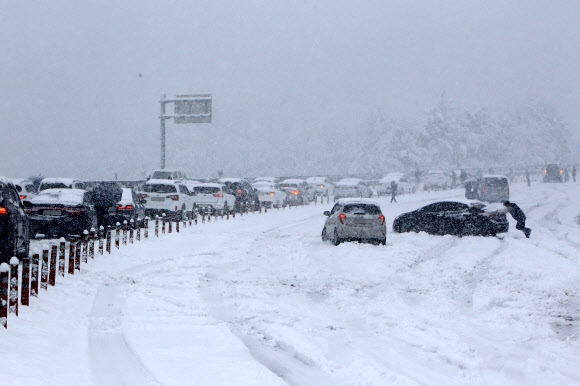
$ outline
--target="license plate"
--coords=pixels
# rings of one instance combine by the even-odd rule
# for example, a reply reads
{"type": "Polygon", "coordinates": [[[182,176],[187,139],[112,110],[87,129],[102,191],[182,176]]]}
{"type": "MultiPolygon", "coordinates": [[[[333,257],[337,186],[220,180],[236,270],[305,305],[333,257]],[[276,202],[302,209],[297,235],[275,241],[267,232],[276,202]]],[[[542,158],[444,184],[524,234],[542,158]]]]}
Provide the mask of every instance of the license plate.
{"type": "Polygon", "coordinates": [[[165,197],[151,197],[151,201],[165,201],[165,197]]]}
{"type": "Polygon", "coordinates": [[[63,213],[62,212],[61,210],[44,210],[43,213],[44,215],[49,216],[59,216],[63,213]]]}

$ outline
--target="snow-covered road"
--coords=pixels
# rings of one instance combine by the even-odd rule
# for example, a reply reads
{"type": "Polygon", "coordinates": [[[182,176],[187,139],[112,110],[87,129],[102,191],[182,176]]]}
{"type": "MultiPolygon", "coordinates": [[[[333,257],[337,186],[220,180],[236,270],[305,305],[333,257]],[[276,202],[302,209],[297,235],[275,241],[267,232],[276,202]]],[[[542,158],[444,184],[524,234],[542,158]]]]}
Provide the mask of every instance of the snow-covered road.
{"type": "MultiPolygon", "coordinates": [[[[494,384],[580,384],[580,299],[580,228],[575,218],[580,212],[579,184],[514,184],[511,197],[526,213],[533,237],[527,240],[510,219],[510,232],[499,237],[443,237],[421,234],[387,234],[387,247],[348,243],[335,247],[319,239],[327,204],[244,216],[228,221],[216,221],[129,246],[82,266],[82,273],[57,279],[57,285],[31,300],[31,307],[21,307],[19,318],[9,317],[9,329],[0,333],[0,348],[4,353],[0,373],[12,384],[41,385],[67,384],[134,385],[278,385],[494,384]]],[[[400,196],[396,205],[380,200],[389,225],[396,215],[444,198],[463,199],[462,190],[400,196]]]]}

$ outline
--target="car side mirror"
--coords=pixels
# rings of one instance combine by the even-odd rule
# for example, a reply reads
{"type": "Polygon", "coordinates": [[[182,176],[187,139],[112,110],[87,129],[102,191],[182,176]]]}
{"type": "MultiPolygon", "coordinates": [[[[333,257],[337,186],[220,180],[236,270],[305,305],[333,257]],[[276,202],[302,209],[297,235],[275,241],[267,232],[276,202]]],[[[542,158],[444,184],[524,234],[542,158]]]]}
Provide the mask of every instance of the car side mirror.
{"type": "Polygon", "coordinates": [[[326,216],[330,216],[330,211],[325,211],[323,214],[326,216]]]}

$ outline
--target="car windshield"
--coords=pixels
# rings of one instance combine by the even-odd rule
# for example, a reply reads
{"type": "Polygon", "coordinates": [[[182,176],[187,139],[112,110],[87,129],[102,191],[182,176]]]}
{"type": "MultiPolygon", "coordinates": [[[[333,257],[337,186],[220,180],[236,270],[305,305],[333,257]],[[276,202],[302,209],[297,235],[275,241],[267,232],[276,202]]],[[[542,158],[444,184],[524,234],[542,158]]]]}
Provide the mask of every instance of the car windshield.
{"type": "Polygon", "coordinates": [[[144,191],[150,193],[176,193],[177,189],[175,185],[155,184],[146,184],[144,188],[144,191]]]}
{"type": "Polygon", "coordinates": [[[358,203],[356,204],[349,204],[344,206],[343,212],[348,214],[349,213],[353,214],[358,213],[377,215],[381,215],[381,211],[380,208],[375,205],[370,204],[366,204],[358,203]]]}
{"type": "Polygon", "coordinates": [[[193,192],[194,192],[198,194],[212,194],[220,192],[220,188],[218,187],[201,186],[197,186],[193,188],[193,192]]]}

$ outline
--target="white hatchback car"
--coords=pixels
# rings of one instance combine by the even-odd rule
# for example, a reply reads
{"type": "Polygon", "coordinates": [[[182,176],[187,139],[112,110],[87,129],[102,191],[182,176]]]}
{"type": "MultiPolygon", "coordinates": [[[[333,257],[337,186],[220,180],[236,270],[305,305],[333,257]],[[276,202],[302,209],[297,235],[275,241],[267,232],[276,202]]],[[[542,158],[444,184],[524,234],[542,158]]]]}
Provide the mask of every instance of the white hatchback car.
{"type": "Polygon", "coordinates": [[[22,202],[29,201],[33,198],[37,196],[38,192],[35,186],[30,180],[26,179],[18,179],[13,178],[9,179],[14,185],[17,191],[22,202]]]}
{"type": "Polygon", "coordinates": [[[287,194],[285,191],[276,188],[274,184],[266,181],[257,181],[252,186],[257,190],[258,194],[259,200],[262,206],[268,208],[278,208],[283,206],[286,204],[287,194]]]}
{"type": "Polygon", "coordinates": [[[339,181],[335,184],[334,193],[334,199],[335,201],[341,198],[353,198],[357,197],[362,198],[371,198],[373,194],[372,190],[364,184],[362,180],[357,178],[344,178],[339,181]]]}
{"type": "Polygon", "coordinates": [[[327,177],[309,177],[305,180],[310,187],[310,191],[312,192],[314,196],[322,196],[327,197],[334,194],[334,187],[327,177]]]}
{"type": "Polygon", "coordinates": [[[152,179],[143,184],[143,189],[140,193],[140,198],[144,200],[145,210],[145,214],[152,217],[156,215],[162,216],[162,214],[169,216],[180,218],[184,215],[192,215],[194,204],[193,199],[187,187],[181,181],[171,180],[156,180],[152,179]]]}
{"type": "Polygon", "coordinates": [[[191,194],[192,194],[194,203],[198,210],[202,210],[204,213],[215,214],[222,214],[226,213],[233,208],[236,198],[234,195],[227,193],[227,189],[224,185],[217,183],[198,183],[192,187],[191,194]]]}

